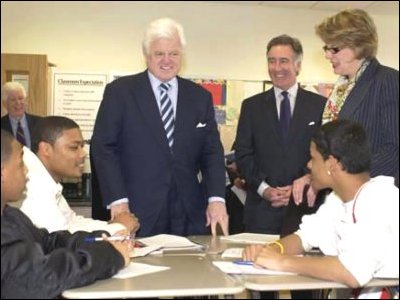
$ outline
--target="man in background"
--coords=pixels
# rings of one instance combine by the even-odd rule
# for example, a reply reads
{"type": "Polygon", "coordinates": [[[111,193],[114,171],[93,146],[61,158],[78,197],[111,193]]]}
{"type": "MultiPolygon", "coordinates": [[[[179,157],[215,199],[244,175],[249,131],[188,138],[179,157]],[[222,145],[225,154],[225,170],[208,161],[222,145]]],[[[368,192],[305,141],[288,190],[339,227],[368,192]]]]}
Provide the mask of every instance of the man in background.
{"type": "Polygon", "coordinates": [[[7,82],[2,86],[1,93],[2,105],[6,108],[7,114],[1,118],[1,128],[11,133],[21,144],[31,148],[31,142],[32,132],[36,124],[41,117],[26,113],[27,101],[27,93],[22,85],[18,82],[7,82]]]}

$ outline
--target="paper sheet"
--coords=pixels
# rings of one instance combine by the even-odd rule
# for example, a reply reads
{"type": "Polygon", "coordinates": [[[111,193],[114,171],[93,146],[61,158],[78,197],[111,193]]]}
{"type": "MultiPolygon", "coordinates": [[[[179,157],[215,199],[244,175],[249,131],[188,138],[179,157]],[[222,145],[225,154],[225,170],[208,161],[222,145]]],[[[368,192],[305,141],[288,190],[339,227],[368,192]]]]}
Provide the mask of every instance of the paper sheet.
{"type": "Polygon", "coordinates": [[[152,246],[147,246],[139,248],[135,248],[131,251],[130,256],[131,258],[142,257],[154,252],[160,249],[160,246],[154,245],[152,246]]]}
{"type": "Polygon", "coordinates": [[[241,258],[244,249],[242,248],[228,248],[222,253],[221,257],[224,258],[241,258]]]}
{"type": "Polygon", "coordinates": [[[272,242],[279,239],[279,235],[260,234],[250,233],[241,233],[239,234],[232,235],[226,236],[222,236],[221,239],[222,240],[233,242],[242,243],[264,244],[270,242],[272,242]]]}
{"type": "Polygon", "coordinates": [[[162,234],[154,236],[140,239],[137,239],[142,243],[143,243],[147,246],[159,246],[159,248],[163,248],[164,249],[169,248],[178,249],[176,248],[182,249],[199,248],[204,247],[200,245],[195,243],[184,237],[173,235],[163,234],[162,234]]]}
{"type": "Polygon", "coordinates": [[[138,276],[146,274],[158,272],[170,269],[170,267],[161,266],[157,266],[146,264],[141,263],[131,262],[128,266],[121,270],[116,274],[112,278],[124,279],[138,276]]]}
{"type": "Polygon", "coordinates": [[[268,269],[264,268],[257,268],[251,265],[239,265],[232,262],[222,261],[214,261],[213,264],[225,273],[230,274],[239,274],[272,275],[296,275],[295,273],[278,271],[268,269]]]}

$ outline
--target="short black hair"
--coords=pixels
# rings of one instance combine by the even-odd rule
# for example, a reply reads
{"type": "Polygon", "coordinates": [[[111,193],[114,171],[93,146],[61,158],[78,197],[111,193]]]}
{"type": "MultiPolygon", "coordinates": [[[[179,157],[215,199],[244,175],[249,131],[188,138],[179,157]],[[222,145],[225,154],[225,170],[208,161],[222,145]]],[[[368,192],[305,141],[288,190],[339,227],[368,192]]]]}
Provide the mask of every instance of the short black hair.
{"type": "Polygon", "coordinates": [[[74,120],[61,116],[49,116],[43,118],[39,120],[37,124],[34,128],[32,138],[32,150],[34,153],[38,153],[39,143],[43,141],[52,145],[53,145],[58,138],[62,136],[63,131],[80,127],[74,120]]]}
{"type": "Polygon", "coordinates": [[[325,124],[318,129],[313,135],[312,140],[315,144],[318,151],[326,161],[331,154],[342,164],[344,170],[351,174],[356,174],[370,171],[371,165],[371,157],[370,146],[365,132],[362,126],[358,123],[354,121],[344,119],[340,119],[325,124]]]}
{"type": "Polygon", "coordinates": [[[1,130],[1,165],[2,165],[8,161],[11,155],[12,151],[12,143],[14,140],[14,138],[9,132],[2,129],[1,130]]]}

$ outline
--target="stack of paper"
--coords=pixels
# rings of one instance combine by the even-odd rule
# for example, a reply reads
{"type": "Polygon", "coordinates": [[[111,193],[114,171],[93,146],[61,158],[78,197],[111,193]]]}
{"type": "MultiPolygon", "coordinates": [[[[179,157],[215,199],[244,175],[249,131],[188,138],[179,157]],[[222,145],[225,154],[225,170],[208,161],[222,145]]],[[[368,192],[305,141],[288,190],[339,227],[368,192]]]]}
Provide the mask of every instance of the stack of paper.
{"type": "Polygon", "coordinates": [[[250,233],[241,233],[239,234],[232,235],[226,236],[222,236],[221,239],[230,242],[240,243],[253,244],[263,244],[267,243],[272,242],[279,239],[279,235],[260,234],[250,233]]]}

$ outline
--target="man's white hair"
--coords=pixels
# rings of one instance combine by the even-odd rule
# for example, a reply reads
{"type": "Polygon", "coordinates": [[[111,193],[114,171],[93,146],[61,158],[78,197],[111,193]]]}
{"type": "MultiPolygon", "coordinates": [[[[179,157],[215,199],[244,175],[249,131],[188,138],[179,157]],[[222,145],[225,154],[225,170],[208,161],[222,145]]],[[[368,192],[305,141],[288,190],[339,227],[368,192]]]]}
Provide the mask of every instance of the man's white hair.
{"type": "Polygon", "coordinates": [[[179,38],[182,48],[185,48],[186,42],[183,28],[180,24],[173,20],[169,18],[161,18],[152,22],[148,27],[145,32],[145,33],[142,45],[143,54],[146,56],[149,54],[149,48],[151,43],[157,40],[162,38],[171,39],[177,34],[179,38]]]}

